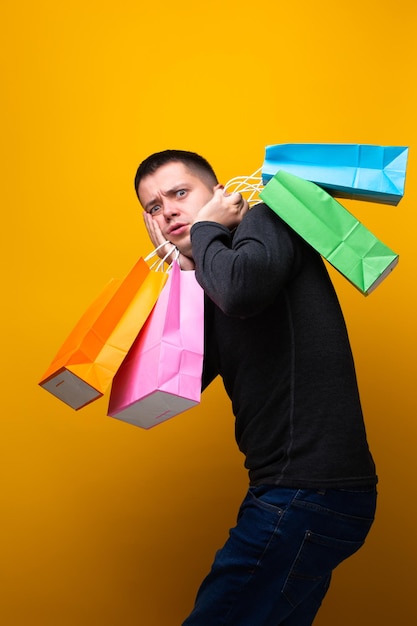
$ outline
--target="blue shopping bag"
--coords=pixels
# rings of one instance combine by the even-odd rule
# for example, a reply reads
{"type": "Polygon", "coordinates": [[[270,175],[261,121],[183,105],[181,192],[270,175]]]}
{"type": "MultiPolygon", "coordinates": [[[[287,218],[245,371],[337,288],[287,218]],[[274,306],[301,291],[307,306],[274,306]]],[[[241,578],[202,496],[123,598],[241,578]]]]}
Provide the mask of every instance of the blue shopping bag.
{"type": "Polygon", "coordinates": [[[280,144],[267,146],[262,171],[262,181],[264,186],[280,169],[314,183],[321,187],[334,197],[349,198],[397,205],[403,196],[404,191],[408,152],[408,147],[398,146],[384,146],[360,144],[299,144],[280,144]]]}

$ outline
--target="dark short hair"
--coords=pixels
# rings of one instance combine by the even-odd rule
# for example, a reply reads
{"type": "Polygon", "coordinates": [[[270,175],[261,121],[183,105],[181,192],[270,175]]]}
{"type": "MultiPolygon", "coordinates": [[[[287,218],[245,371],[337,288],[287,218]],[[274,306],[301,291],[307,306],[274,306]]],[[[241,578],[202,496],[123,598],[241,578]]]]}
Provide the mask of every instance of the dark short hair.
{"type": "Polygon", "coordinates": [[[196,153],[189,151],[168,149],[163,151],[155,153],[146,158],[139,166],[136,173],[134,181],[135,191],[139,199],[138,188],[141,180],[147,176],[153,174],[161,167],[171,162],[180,162],[197,175],[201,176],[208,184],[213,186],[217,184],[217,177],[212,167],[206,159],[196,153]]]}

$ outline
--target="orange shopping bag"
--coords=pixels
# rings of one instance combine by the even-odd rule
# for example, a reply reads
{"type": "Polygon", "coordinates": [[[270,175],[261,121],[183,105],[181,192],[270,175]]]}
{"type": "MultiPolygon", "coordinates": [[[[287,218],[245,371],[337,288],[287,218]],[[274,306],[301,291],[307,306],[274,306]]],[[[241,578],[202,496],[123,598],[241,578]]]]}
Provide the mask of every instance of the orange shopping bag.
{"type": "Polygon", "coordinates": [[[39,385],[73,408],[78,409],[102,396],[106,391],[123,360],[154,306],[168,276],[165,272],[151,269],[141,257],[124,279],[113,279],[83,315],[60,349],[40,381],[39,385]]]}

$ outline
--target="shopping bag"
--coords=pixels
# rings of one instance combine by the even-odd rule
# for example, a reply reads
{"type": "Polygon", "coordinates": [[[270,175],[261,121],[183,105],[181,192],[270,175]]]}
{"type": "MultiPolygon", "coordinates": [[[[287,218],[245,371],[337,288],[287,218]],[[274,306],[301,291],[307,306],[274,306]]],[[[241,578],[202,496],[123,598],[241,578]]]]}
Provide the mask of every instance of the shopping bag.
{"type": "Polygon", "coordinates": [[[204,292],[195,279],[195,271],[181,271],[178,264],[174,262],[167,281],[150,316],[117,373],[112,384],[109,403],[108,415],[146,429],[150,428],[194,406],[200,402],[204,346],[204,292]]]}
{"type": "Polygon", "coordinates": [[[294,230],[313,247],[365,295],[371,293],[393,269],[398,262],[399,256],[379,240],[346,209],[319,186],[280,169],[259,194],[261,199],[294,230]]]}
{"type": "Polygon", "coordinates": [[[393,205],[397,205],[403,196],[404,191],[408,152],[408,147],[356,144],[298,144],[281,144],[266,146],[265,157],[262,169],[262,178],[264,186],[280,168],[320,186],[333,196],[379,202],[393,205]]]}
{"type": "Polygon", "coordinates": [[[108,388],[112,379],[150,313],[168,277],[166,272],[151,269],[141,257],[124,279],[113,279],[105,288],[80,319],[58,352],[39,383],[45,389],[74,409],[79,409],[103,395],[108,388]]]}

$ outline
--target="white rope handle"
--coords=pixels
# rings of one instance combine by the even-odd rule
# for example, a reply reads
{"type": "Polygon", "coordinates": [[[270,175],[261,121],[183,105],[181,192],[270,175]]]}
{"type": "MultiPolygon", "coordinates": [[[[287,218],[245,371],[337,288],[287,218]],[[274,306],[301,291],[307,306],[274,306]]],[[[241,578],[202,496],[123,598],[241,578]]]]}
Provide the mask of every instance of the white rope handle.
{"type": "Polygon", "coordinates": [[[154,261],[150,267],[150,269],[155,269],[155,271],[162,271],[163,265],[165,261],[169,258],[169,256],[175,252],[174,258],[169,265],[166,271],[170,270],[174,261],[178,261],[179,257],[179,250],[175,245],[168,241],[164,241],[146,256],[144,260],[148,261],[155,256],[159,257],[154,261]],[[158,255],[158,251],[167,244],[171,244],[171,247],[162,259],[158,255]]]}
{"type": "Polygon", "coordinates": [[[250,194],[245,198],[250,206],[259,202],[259,194],[263,187],[261,172],[263,168],[258,168],[254,173],[248,176],[238,176],[231,179],[227,182],[224,189],[230,193],[237,192],[244,194],[250,194]]]}

